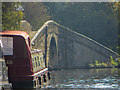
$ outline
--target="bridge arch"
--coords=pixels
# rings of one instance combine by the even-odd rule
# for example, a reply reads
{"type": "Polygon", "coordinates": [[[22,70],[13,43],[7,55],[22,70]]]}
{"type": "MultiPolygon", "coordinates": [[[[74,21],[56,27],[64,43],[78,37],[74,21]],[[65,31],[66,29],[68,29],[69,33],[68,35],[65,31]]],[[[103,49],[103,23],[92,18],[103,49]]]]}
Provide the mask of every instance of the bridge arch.
{"type": "Polygon", "coordinates": [[[54,69],[57,68],[58,62],[58,50],[57,41],[57,37],[55,33],[50,34],[52,35],[49,34],[48,39],[49,37],[48,44],[48,54],[47,65],[50,69],[54,69]]]}

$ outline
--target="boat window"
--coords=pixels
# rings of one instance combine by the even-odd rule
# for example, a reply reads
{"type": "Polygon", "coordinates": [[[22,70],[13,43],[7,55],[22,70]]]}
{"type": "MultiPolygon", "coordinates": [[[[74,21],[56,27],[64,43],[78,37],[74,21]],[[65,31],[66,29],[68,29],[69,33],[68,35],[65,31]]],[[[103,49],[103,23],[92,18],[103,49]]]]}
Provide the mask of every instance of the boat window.
{"type": "Polygon", "coordinates": [[[36,60],[36,62],[36,68],[38,65],[36,60]]]}
{"type": "Polygon", "coordinates": [[[36,57],[34,57],[35,59],[36,61],[36,57]]]}
{"type": "Polygon", "coordinates": [[[37,56],[38,61],[39,60],[39,56],[37,56]]]}
{"type": "Polygon", "coordinates": [[[3,47],[3,51],[4,55],[13,55],[13,37],[0,37],[1,41],[2,39],[3,47]]]}
{"type": "Polygon", "coordinates": [[[40,65],[40,61],[38,61],[39,67],[40,65]]]}

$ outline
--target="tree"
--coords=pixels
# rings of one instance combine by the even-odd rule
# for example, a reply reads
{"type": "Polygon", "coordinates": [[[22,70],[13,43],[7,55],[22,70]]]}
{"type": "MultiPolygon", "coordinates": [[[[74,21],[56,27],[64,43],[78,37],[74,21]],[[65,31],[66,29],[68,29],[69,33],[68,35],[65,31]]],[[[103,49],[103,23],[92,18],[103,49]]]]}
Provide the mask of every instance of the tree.
{"type": "Polygon", "coordinates": [[[13,2],[3,2],[2,5],[2,30],[19,30],[20,28],[20,21],[24,19],[23,18],[24,13],[22,12],[21,3],[13,2]]]}
{"type": "Polygon", "coordinates": [[[118,30],[117,23],[118,25],[117,20],[118,19],[116,14],[112,10],[113,7],[112,6],[113,2],[111,5],[109,2],[77,2],[78,3],[72,2],[62,2],[60,3],[44,3],[51,9],[49,9],[51,13],[52,19],[61,24],[77,32],[85,35],[89,37],[106,46],[112,49],[116,50],[117,40],[117,28],[118,30]]]}
{"type": "Polygon", "coordinates": [[[50,16],[46,6],[45,7],[44,3],[38,2],[24,2],[22,3],[24,10],[25,16],[24,20],[25,19],[30,23],[31,23],[33,31],[34,30],[38,30],[44,23],[50,19],[51,19],[51,16],[50,16]]]}
{"type": "Polygon", "coordinates": [[[118,2],[114,2],[113,7],[113,12],[115,12],[118,16],[118,46],[117,47],[119,55],[120,55],[120,1],[118,2]]]}

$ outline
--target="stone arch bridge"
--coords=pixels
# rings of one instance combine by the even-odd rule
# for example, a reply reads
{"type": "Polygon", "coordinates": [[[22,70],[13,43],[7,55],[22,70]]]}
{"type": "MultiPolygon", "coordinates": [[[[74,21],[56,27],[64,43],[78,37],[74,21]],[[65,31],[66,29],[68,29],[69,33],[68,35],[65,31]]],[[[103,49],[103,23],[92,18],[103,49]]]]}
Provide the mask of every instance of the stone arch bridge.
{"type": "Polygon", "coordinates": [[[80,34],[62,26],[51,20],[52,21],[47,21],[37,32],[33,38],[32,37],[31,43],[34,44],[33,48],[44,50],[46,66],[51,67],[54,69],[67,69],[86,68],[88,67],[90,63],[94,63],[96,59],[99,62],[107,62],[110,60],[110,56],[111,56],[115,59],[118,55],[113,51],[104,46],[89,38],[81,34],[80,34]]]}

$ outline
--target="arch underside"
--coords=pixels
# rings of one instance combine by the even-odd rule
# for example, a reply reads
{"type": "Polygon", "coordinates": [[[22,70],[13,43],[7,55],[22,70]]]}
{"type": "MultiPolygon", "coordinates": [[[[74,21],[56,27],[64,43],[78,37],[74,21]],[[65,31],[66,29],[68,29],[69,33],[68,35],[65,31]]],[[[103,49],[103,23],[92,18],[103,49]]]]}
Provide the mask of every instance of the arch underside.
{"type": "Polygon", "coordinates": [[[49,57],[48,64],[48,68],[55,69],[57,68],[57,64],[58,62],[57,61],[58,57],[57,50],[57,46],[56,41],[54,37],[51,37],[50,43],[49,46],[49,57]]]}

